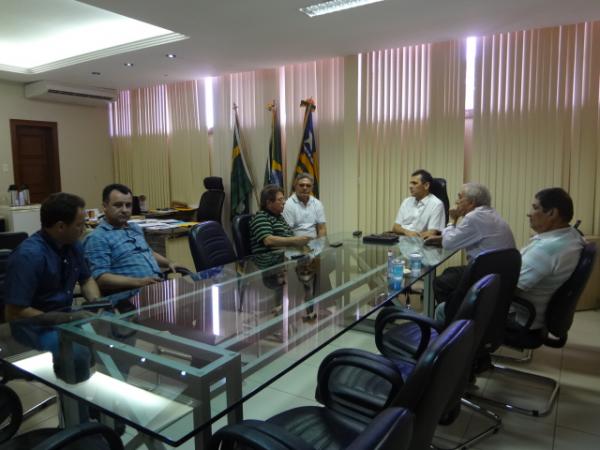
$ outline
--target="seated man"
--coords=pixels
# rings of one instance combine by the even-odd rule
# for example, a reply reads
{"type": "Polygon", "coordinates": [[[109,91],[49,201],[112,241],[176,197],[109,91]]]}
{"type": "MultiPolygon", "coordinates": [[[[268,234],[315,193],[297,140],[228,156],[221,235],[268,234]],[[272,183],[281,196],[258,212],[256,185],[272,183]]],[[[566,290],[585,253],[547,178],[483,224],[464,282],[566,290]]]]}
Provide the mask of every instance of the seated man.
{"type": "Polygon", "coordinates": [[[128,223],[132,213],[132,192],[128,187],[121,184],[111,184],[104,188],[102,196],[103,200],[104,218],[87,238],[84,243],[85,253],[92,275],[96,280],[103,294],[138,288],[161,281],[162,277],[161,267],[175,272],[178,265],[170,261],[165,257],[151,250],[144,237],[143,230],[137,225],[128,223]]]}
{"type": "Polygon", "coordinates": [[[432,235],[437,235],[444,228],[445,222],[445,215],[444,206],[441,200],[429,192],[433,179],[430,173],[424,170],[416,170],[411,176],[409,184],[410,196],[403,201],[398,211],[392,231],[397,234],[411,237],[416,236],[426,237],[432,235]]]}
{"type": "MultiPolygon", "coordinates": [[[[487,187],[478,183],[465,183],[458,194],[455,208],[449,210],[449,225],[443,229],[441,236],[432,236],[425,238],[426,242],[441,239],[443,248],[453,251],[461,249],[465,249],[468,261],[484,251],[496,249],[515,248],[515,241],[510,227],[491,206],[491,196],[487,187]]],[[[434,289],[436,300],[440,303],[448,300],[461,279],[465,266],[447,268],[441,276],[437,277],[434,282],[434,289]]]]}
{"type": "Polygon", "coordinates": [[[323,205],[318,199],[311,195],[314,182],[314,178],[309,173],[301,173],[296,176],[294,183],[294,192],[285,203],[283,214],[284,218],[296,236],[307,236],[311,238],[319,238],[327,235],[326,220],[323,205]]]}
{"type": "MultiPolygon", "coordinates": [[[[89,300],[96,300],[100,295],[97,284],[91,276],[85,261],[82,246],[79,240],[85,225],[84,202],[80,197],[66,193],[56,193],[47,198],[41,206],[40,215],[42,228],[19,245],[10,256],[7,263],[4,306],[5,317],[7,321],[14,321],[13,333],[18,340],[37,349],[52,352],[56,371],[59,372],[59,342],[58,333],[51,326],[87,317],[91,313],[81,311],[77,312],[71,311],[74,285],[79,282],[84,297],[89,300]]],[[[79,347],[74,353],[77,380],[86,379],[89,374],[91,355],[85,348],[79,347]]]]}
{"type": "MultiPolygon", "coordinates": [[[[545,323],[545,312],[549,301],[558,288],[571,276],[579,260],[585,241],[576,229],[568,225],[573,216],[573,203],[568,193],[560,188],[547,188],[538,192],[535,196],[528,216],[531,228],[537,233],[530,240],[528,245],[521,250],[522,264],[516,291],[516,296],[530,301],[534,306],[536,313],[535,318],[530,328],[535,329],[542,328],[545,323]]],[[[512,309],[516,314],[515,320],[521,325],[525,325],[528,317],[525,309],[519,305],[513,303],[512,309]]]]}
{"type": "Polygon", "coordinates": [[[262,189],[260,200],[260,205],[261,209],[252,219],[250,225],[251,245],[252,253],[257,254],[267,252],[277,248],[290,247],[302,247],[307,244],[311,239],[307,236],[294,236],[292,231],[282,214],[284,209],[285,202],[283,190],[278,185],[267,185],[262,189]]]}

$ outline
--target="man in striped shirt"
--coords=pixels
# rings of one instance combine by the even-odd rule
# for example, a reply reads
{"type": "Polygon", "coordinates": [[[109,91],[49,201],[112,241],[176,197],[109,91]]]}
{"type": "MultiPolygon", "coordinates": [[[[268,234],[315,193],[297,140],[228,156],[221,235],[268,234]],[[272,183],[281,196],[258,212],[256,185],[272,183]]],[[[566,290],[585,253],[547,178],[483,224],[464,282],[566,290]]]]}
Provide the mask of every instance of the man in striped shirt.
{"type": "Polygon", "coordinates": [[[284,209],[285,201],[283,190],[278,185],[266,185],[261,192],[260,205],[261,209],[253,218],[250,224],[251,244],[252,254],[264,253],[276,248],[295,247],[302,247],[310,241],[310,238],[306,236],[294,236],[290,227],[282,215],[284,209]]]}

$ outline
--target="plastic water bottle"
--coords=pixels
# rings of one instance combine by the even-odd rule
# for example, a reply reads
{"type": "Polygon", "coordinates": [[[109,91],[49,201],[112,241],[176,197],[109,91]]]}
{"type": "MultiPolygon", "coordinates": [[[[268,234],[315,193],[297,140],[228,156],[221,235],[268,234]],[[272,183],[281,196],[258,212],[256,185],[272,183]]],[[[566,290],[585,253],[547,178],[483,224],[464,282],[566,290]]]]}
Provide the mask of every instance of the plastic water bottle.
{"type": "Polygon", "coordinates": [[[392,267],[393,255],[393,251],[390,249],[388,249],[387,252],[387,276],[388,280],[390,280],[392,275],[392,267]]]}
{"type": "Polygon", "coordinates": [[[403,288],[404,270],[404,259],[397,257],[392,260],[391,269],[391,275],[389,278],[389,288],[394,291],[399,291],[403,288]]]}

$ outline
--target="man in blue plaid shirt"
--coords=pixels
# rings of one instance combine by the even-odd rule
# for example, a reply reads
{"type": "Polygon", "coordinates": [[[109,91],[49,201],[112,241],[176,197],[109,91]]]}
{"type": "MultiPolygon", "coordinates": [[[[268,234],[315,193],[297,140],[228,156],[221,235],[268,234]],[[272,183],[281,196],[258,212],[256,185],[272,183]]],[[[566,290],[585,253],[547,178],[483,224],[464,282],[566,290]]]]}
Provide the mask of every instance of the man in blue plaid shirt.
{"type": "Polygon", "coordinates": [[[128,223],[132,213],[132,206],[133,198],[131,190],[127,186],[120,184],[111,184],[103,189],[103,205],[105,216],[94,231],[87,238],[84,244],[85,254],[91,273],[104,294],[138,288],[162,281],[162,273],[161,268],[170,270],[174,272],[179,266],[151,249],[145,240],[143,230],[137,225],[128,223]]]}

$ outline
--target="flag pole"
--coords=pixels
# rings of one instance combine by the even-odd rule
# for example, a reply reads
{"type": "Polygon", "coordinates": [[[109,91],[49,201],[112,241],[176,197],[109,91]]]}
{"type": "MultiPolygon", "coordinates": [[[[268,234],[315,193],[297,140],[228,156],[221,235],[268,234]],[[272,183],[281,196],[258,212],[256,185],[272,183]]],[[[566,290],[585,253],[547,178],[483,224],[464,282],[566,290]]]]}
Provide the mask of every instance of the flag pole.
{"type": "Polygon", "coordinates": [[[245,143],[242,143],[242,138],[239,124],[238,111],[238,106],[234,101],[233,106],[235,121],[235,129],[237,129],[240,148],[240,152],[242,157],[242,161],[250,177],[252,185],[252,190],[254,194],[255,199],[257,203],[257,206],[260,210],[260,203],[256,189],[256,184],[254,175],[249,167],[246,162],[246,157],[245,159],[244,153],[245,143]]]}

